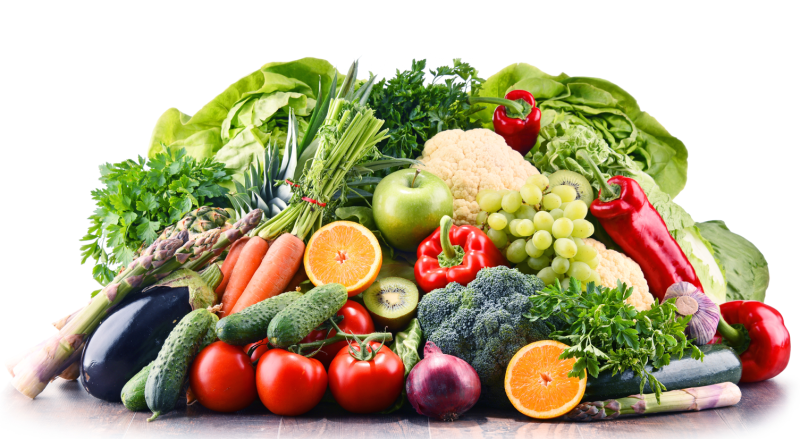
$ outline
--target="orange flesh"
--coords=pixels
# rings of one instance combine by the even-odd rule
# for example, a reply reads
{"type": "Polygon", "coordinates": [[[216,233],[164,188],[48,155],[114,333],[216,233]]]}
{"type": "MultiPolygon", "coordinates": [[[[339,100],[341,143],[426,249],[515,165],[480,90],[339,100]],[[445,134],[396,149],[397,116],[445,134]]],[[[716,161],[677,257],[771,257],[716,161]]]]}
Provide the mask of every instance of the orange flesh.
{"type": "Polygon", "coordinates": [[[381,257],[379,247],[363,231],[349,224],[342,224],[320,231],[321,233],[312,239],[306,256],[308,263],[306,267],[310,278],[322,284],[333,283],[338,283],[347,287],[359,284],[370,276],[375,270],[376,260],[379,268],[381,257]]]}

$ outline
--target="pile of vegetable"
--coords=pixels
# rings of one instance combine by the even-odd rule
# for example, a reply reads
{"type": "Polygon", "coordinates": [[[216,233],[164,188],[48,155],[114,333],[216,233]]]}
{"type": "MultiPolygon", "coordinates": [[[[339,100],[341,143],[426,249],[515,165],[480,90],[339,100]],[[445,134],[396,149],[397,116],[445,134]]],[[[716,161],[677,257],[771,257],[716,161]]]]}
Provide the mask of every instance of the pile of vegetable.
{"type": "Polygon", "coordinates": [[[359,80],[357,61],[344,76],[325,60],[309,58],[270,64],[236,82],[191,117],[171,108],[157,122],[146,158],[101,165],[101,187],[90,194],[96,202],[81,260],[94,260],[93,276],[101,285],[88,304],[55,323],[58,333],[8,362],[14,388],[33,399],[55,378],[79,380],[90,395],[153,414],[147,421],[170,417],[184,398],[217,412],[236,412],[258,402],[275,415],[298,416],[321,404],[336,404],[350,412],[383,414],[406,409],[442,421],[455,421],[476,405],[518,410],[531,418],[589,421],[664,412],[711,409],[736,404],[742,396],[736,383],[764,381],[782,373],[790,358],[790,337],[779,311],[763,302],[769,281],[768,263],[757,247],[716,220],[698,224],[672,199],[686,186],[689,150],[618,86],[602,79],[549,75],[528,64],[513,64],[483,81],[474,67],[460,60],[427,72],[424,59],[392,78],[359,80]]]}

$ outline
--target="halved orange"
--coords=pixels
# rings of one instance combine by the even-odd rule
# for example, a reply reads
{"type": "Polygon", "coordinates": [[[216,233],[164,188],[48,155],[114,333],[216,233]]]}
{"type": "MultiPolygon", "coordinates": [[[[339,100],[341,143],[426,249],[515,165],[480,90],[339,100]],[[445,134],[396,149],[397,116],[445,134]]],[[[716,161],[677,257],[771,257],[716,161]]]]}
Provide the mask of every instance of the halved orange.
{"type": "Polygon", "coordinates": [[[549,419],[564,415],[578,405],[584,394],[587,380],[586,376],[582,379],[567,376],[576,361],[574,358],[562,360],[558,358],[569,346],[553,340],[544,340],[529,344],[518,351],[510,361],[505,375],[505,391],[513,405],[522,413],[535,419],[549,419]]]}
{"type": "Polygon", "coordinates": [[[370,230],[358,223],[347,221],[336,221],[321,228],[313,234],[307,245],[304,256],[304,266],[309,279],[316,287],[330,283],[338,283],[345,286],[350,297],[357,295],[367,289],[376,279],[382,265],[382,254],[378,240],[370,230]]]}

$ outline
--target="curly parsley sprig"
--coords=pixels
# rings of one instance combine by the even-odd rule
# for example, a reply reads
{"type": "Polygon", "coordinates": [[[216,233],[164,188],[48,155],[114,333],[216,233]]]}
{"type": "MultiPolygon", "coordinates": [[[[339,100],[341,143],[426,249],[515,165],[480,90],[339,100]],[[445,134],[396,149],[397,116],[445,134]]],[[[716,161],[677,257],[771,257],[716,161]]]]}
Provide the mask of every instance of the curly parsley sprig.
{"type": "Polygon", "coordinates": [[[142,244],[149,245],[156,239],[159,230],[177,221],[193,208],[210,205],[212,198],[221,197],[228,191],[219,184],[231,181],[231,172],[211,158],[196,160],[181,149],[168,149],[147,161],[140,156],[135,160],[128,160],[114,164],[107,163],[100,166],[102,188],[91,191],[97,207],[89,219],[91,223],[87,234],[80,240],[89,242],[81,247],[82,263],[91,257],[95,262],[93,277],[103,286],[114,278],[116,268],[130,263],[135,252],[142,244]]]}
{"type": "Polygon", "coordinates": [[[682,357],[686,349],[691,349],[691,357],[700,360],[704,357],[703,353],[687,339],[684,332],[691,316],[679,317],[673,298],[658,305],[656,301],[648,311],[639,311],[624,301],[632,294],[632,288],[618,281],[617,287],[612,289],[588,283],[585,294],[578,279],[571,278],[568,290],[563,290],[558,281],[530,299],[532,307],[528,318],[532,321],[545,320],[552,316],[561,317],[569,325],[568,329],[551,332],[550,337],[571,346],[559,358],[563,359],[572,358],[577,359],[569,376],[583,378],[586,370],[593,377],[606,370],[611,370],[612,375],[631,369],[641,380],[639,393],[644,393],[644,386],[648,382],[660,404],[661,392],[668,389],[645,368],[650,363],[655,370],[669,364],[671,356],[682,357]]]}

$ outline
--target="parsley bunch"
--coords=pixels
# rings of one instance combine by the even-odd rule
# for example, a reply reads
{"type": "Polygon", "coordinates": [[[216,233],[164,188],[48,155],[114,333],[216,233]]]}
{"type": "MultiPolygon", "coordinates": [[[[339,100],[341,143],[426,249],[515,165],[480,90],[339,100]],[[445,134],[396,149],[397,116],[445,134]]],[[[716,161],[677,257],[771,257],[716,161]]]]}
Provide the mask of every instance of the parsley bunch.
{"type": "Polygon", "coordinates": [[[485,107],[471,107],[468,102],[469,96],[476,94],[484,80],[477,76],[477,70],[456,58],[452,66],[443,66],[428,72],[434,76],[430,84],[424,85],[426,60],[417,61],[413,59],[411,70],[396,73],[396,77],[389,80],[384,79],[375,84],[369,99],[369,105],[375,112],[375,116],[385,121],[383,127],[389,129],[388,138],[379,144],[380,151],[386,155],[401,158],[415,158],[420,155],[426,141],[440,131],[459,128],[465,130],[482,126],[479,122],[472,120],[470,116],[485,107]]]}
{"type": "Polygon", "coordinates": [[[573,358],[577,359],[569,376],[583,378],[586,370],[595,379],[601,371],[610,370],[613,375],[629,369],[641,378],[640,393],[644,393],[644,386],[648,382],[659,403],[661,392],[667,388],[645,369],[648,364],[657,369],[669,364],[671,356],[682,357],[685,349],[691,349],[691,358],[703,360],[703,353],[685,337],[684,331],[691,317],[679,317],[674,298],[660,304],[654,303],[649,311],[639,311],[624,301],[632,294],[633,289],[618,281],[617,288],[611,289],[589,283],[584,294],[581,290],[581,282],[571,277],[568,290],[562,290],[560,283],[555,283],[531,298],[532,308],[528,316],[531,321],[544,320],[555,315],[565,320],[570,328],[550,333],[550,337],[571,346],[558,358],[562,359],[573,358]]]}
{"type": "Polygon", "coordinates": [[[130,263],[136,250],[143,244],[148,246],[157,238],[159,230],[178,221],[181,217],[194,208],[211,204],[213,198],[222,196],[228,191],[219,184],[231,181],[231,174],[223,165],[208,158],[198,162],[182,149],[168,149],[146,162],[140,155],[137,160],[128,160],[114,164],[107,163],[100,166],[102,188],[93,190],[92,197],[96,202],[97,208],[89,219],[91,223],[87,234],[81,240],[90,242],[81,247],[82,263],[91,257],[95,262],[92,275],[102,286],[113,280],[115,273],[114,269],[130,263]]]}

